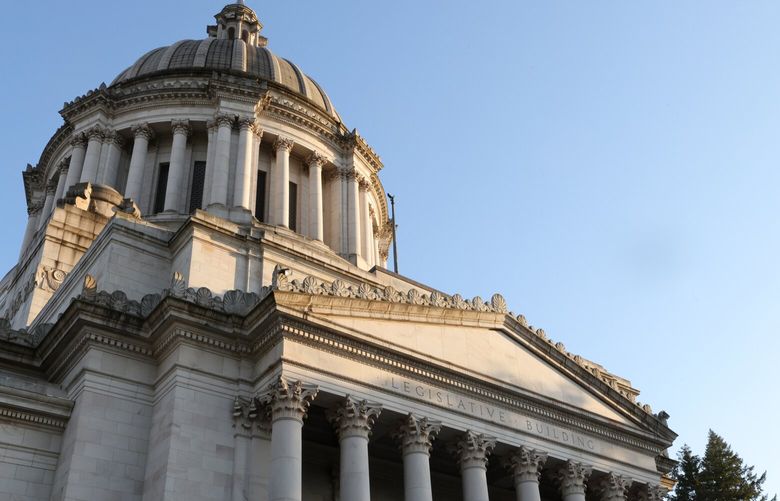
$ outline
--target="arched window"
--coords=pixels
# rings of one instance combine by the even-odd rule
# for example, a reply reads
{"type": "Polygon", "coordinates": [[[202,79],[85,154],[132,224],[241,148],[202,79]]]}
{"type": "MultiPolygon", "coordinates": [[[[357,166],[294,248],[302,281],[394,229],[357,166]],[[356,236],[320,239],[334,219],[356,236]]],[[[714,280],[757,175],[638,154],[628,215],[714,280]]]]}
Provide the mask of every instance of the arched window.
{"type": "Polygon", "coordinates": [[[228,39],[232,40],[235,39],[235,29],[234,27],[230,27],[229,29],[228,27],[228,39]]]}
{"type": "Polygon", "coordinates": [[[250,42],[249,41],[249,34],[247,30],[243,30],[242,35],[242,40],[246,43],[250,42]]]}

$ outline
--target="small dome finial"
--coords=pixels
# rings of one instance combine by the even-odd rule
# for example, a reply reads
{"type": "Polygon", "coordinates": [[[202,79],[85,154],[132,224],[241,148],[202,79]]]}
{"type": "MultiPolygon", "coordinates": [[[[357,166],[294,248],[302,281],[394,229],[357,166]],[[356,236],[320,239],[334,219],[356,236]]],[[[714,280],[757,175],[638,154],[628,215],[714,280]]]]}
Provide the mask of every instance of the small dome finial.
{"type": "Polygon", "coordinates": [[[259,33],[262,31],[263,26],[258,19],[254,11],[246,5],[244,0],[234,0],[234,3],[228,4],[215,17],[217,24],[207,27],[207,32],[210,37],[221,39],[239,39],[250,45],[259,46],[265,46],[268,40],[259,33]]]}

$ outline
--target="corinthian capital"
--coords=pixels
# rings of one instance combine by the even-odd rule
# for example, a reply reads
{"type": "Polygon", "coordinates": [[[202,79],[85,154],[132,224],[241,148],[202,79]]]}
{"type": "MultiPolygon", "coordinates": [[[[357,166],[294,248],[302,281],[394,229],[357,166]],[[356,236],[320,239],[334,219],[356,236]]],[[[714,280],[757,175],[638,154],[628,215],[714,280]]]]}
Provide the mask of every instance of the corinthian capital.
{"type": "Polygon", "coordinates": [[[192,130],[190,124],[188,120],[172,120],[171,122],[172,130],[174,135],[178,134],[182,134],[188,136],[190,135],[192,130]]]}
{"type": "Polygon", "coordinates": [[[67,172],[69,168],[69,161],[68,161],[64,159],[63,160],[59,162],[57,168],[60,174],[60,176],[66,175],[67,172]]]}
{"type": "Polygon", "coordinates": [[[73,136],[70,143],[73,148],[85,148],[87,143],[86,137],[82,132],[73,136]]]}
{"type": "Polygon", "coordinates": [[[667,490],[659,485],[654,485],[646,484],[639,489],[638,496],[638,501],[662,501],[667,494],[667,490]]]}
{"type": "Polygon", "coordinates": [[[121,148],[124,144],[124,138],[114,130],[105,130],[103,136],[103,143],[111,143],[115,144],[121,148]]]}
{"type": "Polygon", "coordinates": [[[340,440],[348,437],[355,436],[362,437],[367,439],[370,434],[372,426],[381,413],[382,407],[380,404],[370,403],[365,400],[358,400],[348,395],[344,400],[342,404],[330,412],[328,417],[335,428],[340,440]]]}
{"type": "Polygon", "coordinates": [[[569,460],[563,468],[559,471],[558,476],[560,482],[561,492],[564,497],[570,494],[585,494],[586,483],[592,471],[591,467],[569,460]]]}
{"type": "Polygon", "coordinates": [[[456,451],[461,468],[463,469],[475,467],[487,468],[488,458],[496,444],[496,439],[482,434],[478,434],[468,430],[456,444],[456,451]]]}
{"type": "Polygon", "coordinates": [[[609,473],[601,482],[601,487],[602,491],[601,498],[602,501],[625,501],[627,498],[627,491],[633,481],[615,473],[609,473]]]}
{"type": "Polygon", "coordinates": [[[357,180],[359,184],[359,188],[362,190],[366,191],[370,190],[371,186],[371,183],[369,179],[364,176],[360,175],[358,175],[357,180]]]}
{"type": "Polygon", "coordinates": [[[275,151],[284,150],[289,153],[292,149],[294,145],[294,141],[288,137],[279,136],[276,140],[273,145],[275,151]]]}
{"type": "Polygon", "coordinates": [[[234,116],[226,114],[216,114],[214,120],[218,127],[228,127],[232,128],[235,121],[234,116]]]}
{"type": "Polygon", "coordinates": [[[513,473],[515,481],[523,482],[530,481],[534,481],[538,482],[542,467],[547,459],[547,454],[536,450],[521,446],[510,458],[510,467],[513,473]]]}
{"type": "Polygon", "coordinates": [[[144,138],[148,141],[152,140],[154,136],[154,132],[148,123],[142,123],[132,127],[131,130],[135,138],[144,138]]]}
{"type": "Polygon", "coordinates": [[[307,157],[306,164],[310,167],[321,167],[325,164],[326,160],[324,156],[318,152],[314,151],[307,157]]]}
{"type": "Polygon", "coordinates": [[[97,140],[102,141],[105,133],[104,129],[97,124],[86,131],[85,133],[89,141],[93,140],[97,140]]]}
{"type": "Polygon", "coordinates": [[[272,421],[280,419],[292,419],[302,422],[306,415],[311,402],[316,397],[318,390],[317,386],[305,384],[300,381],[293,382],[289,382],[281,375],[276,382],[270,385],[266,390],[258,399],[269,407],[272,421]]]}
{"type": "Polygon", "coordinates": [[[441,423],[434,421],[430,421],[425,417],[419,418],[410,413],[401,423],[398,431],[395,436],[400,443],[403,454],[418,452],[429,454],[432,447],[432,442],[441,429],[441,423]]]}

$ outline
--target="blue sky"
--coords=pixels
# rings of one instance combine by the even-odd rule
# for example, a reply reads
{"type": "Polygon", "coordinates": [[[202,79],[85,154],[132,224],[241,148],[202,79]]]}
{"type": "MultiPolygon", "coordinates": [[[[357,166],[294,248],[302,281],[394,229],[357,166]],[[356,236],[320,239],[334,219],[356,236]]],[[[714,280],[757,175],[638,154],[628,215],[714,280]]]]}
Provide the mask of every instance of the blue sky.
{"type": "MultiPolygon", "coordinates": [[[[511,308],[576,352],[631,380],[643,392],[639,399],[671,414],[670,424],[680,435],[675,450],[685,441],[701,453],[709,427],[721,434],[751,464],[769,471],[768,490],[780,493],[780,463],[777,459],[778,376],[780,277],[780,139],[780,3],[765,1],[633,2],[611,1],[413,1],[250,2],[264,23],[271,50],[296,62],[325,88],[349,127],[356,127],[384,159],[383,183],[397,197],[400,271],[417,280],[463,296],[504,294],[511,308]]],[[[185,38],[200,38],[222,4],[213,0],[109,2],[36,2],[36,15],[20,2],[6,5],[0,133],[6,181],[0,185],[0,209],[5,215],[5,244],[0,251],[0,267],[8,270],[15,262],[26,216],[20,171],[33,162],[61,122],[57,112],[63,103],[112,78],[147,50],[185,38]]]]}

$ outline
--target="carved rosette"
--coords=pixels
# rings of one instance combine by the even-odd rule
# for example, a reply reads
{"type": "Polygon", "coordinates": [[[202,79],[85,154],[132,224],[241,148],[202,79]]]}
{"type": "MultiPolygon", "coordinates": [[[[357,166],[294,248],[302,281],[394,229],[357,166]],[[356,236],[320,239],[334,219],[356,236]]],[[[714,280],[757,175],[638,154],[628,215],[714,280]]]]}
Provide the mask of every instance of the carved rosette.
{"type": "Polygon", "coordinates": [[[662,501],[667,494],[667,490],[659,485],[652,485],[648,484],[643,486],[639,489],[638,496],[638,501],[662,501]]]}
{"type": "Polygon", "coordinates": [[[601,498],[602,501],[625,501],[627,498],[627,489],[632,485],[632,480],[614,473],[609,473],[601,482],[601,487],[602,491],[601,498]]]}
{"type": "Polygon", "coordinates": [[[258,401],[266,405],[271,416],[271,421],[276,421],[282,419],[290,419],[298,421],[302,423],[307,413],[309,406],[318,393],[317,386],[305,384],[300,381],[293,382],[289,382],[284,376],[280,376],[276,382],[270,385],[263,394],[258,397],[258,401]]]}
{"type": "Polygon", "coordinates": [[[294,141],[290,138],[279,136],[276,140],[273,145],[275,151],[283,150],[289,153],[292,149],[294,145],[294,141]]]}
{"type": "Polygon", "coordinates": [[[87,137],[82,133],[74,135],[70,142],[71,146],[74,148],[85,148],[87,143],[87,137]]]}
{"type": "Polygon", "coordinates": [[[309,156],[306,161],[306,165],[310,167],[321,167],[325,164],[326,160],[324,156],[318,152],[314,151],[309,156]]]}
{"type": "Polygon", "coordinates": [[[150,142],[154,138],[154,134],[153,130],[148,123],[142,123],[132,127],[132,132],[135,139],[143,138],[150,142]]]}
{"type": "Polygon", "coordinates": [[[458,460],[462,470],[469,468],[481,468],[486,469],[488,462],[488,458],[496,444],[496,439],[482,434],[478,434],[468,430],[456,444],[456,451],[458,460]]]}
{"type": "Polygon", "coordinates": [[[172,130],[174,135],[178,134],[188,136],[191,134],[192,130],[188,120],[172,120],[171,123],[172,130]]]}
{"type": "Polygon", "coordinates": [[[227,114],[217,114],[214,119],[215,123],[216,123],[217,127],[227,127],[232,128],[235,121],[235,117],[227,114]]]}
{"type": "Polygon", "coordinates": [[[432,447],[432,443],[441,429],[441,423],[434,421],[430,421],[425,417],[419,418],[410,413],[401,423],[395,437],[399,441],[403,455],[414,453],[422,453],[429,455],[432,447]]]}
{"type": "Polygon", "coordinates": [[[563,468],[559,471],[558,476],[560,483],[561,492],[564,497],[571,494],[584,494],[586,489],[586,483],[592,471],[591,467],[569,460],[563,468]]]}
{"type": "Polygon", "coordinates": [[[350,437],[359,437],[368,439],[372,427],[382,410],[382,405],[375,403],[370,403],[365,400],[358,400],[348,395],[341,404],[330,412],[328,417],[333,425],[340,440],[350,437]]]}
{"type": "Polygon", "coordinates": [[[509,465],[513,473],[515,482],[538,482],[541,474],[541,469],[547,459],[547,453],[541,452],[534,449],[530,449],[522,445],[514,455],[510,456],[509,465]]]}

